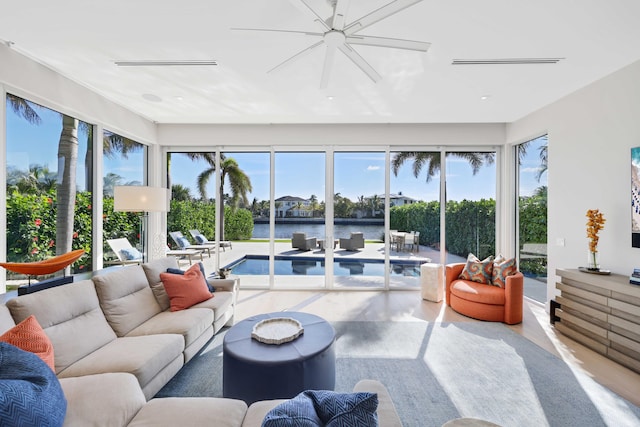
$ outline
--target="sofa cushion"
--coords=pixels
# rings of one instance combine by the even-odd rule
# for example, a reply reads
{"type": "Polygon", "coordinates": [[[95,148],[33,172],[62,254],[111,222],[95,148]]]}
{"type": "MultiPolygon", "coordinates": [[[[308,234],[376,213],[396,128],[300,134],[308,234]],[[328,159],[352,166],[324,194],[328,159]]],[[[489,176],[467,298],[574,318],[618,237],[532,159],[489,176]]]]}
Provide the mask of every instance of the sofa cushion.
{"type": "Polygon", "coordinates": [[[216,292],[215,297],[196,304],[190,308],[207,308],[213,310],[214,322],[223,317],[230,308],[233,301],[233,292],[216,292]]]}
{"type": "Polygon", "coordinates": [[[492,275],[492,284],[499,287],[504,288],[506,284],[506,278],[517,273],[517,266],[515,258],[505,259],[503,258],[498,261],[494,262],[493,270],[492,275]]]}
{"type": "Polygon", "coordinates": [[[0,334],[1,334],[14,327],[15,323],[7,306],[3,304],[0,304],[0,334]]]}
{"type": "Polygon", "coordinates": [[[102,274],[94,276],[93,279],[101,307],[107,320],[117,335],[121,337],[126,335],[132,330],[155,315],[161,312],[161,308],[149,286],[149,283],[142,267],[138,265],[133,265],[102,274]]]}
{"type": "Polygon", "coordinates": [[[72,364],[116,339],[116,335],[109,325],[100,308],[93,282],[89,280],[84,280],[14,298],[8,301],[7,304],[15,321],[19,322],[34,314],[55,348],[55,357],[56,373],[60,373],[72,364]]]}
{"type": "Polygon", "coordinates": [[[484,304],[501,305],[505,305],[505,293],[504,289],[496,286],[487,286],[487,285],[470,281],[460,280],[456,280],[452,282],[450,289],[451,293],[456,296],[465,300],[484,304]]]}
{"type": "Polygon", "coordinates": [[[194,265],[182,275],[178,275],[169,273],[161,273],[160,276],[170,300],[170,307],[171,311],[177,311],[186,309],[197,303],[213,298],[213,294],[209,290],[205,279],[197,265],[194,265]]]}
{"type": "Polygon", "coordinates": [[[13,345],[21,349],[35,354],[39,357],[55,372],[55,367],[54,350],[53,345],[36,319],[32,314],[26,319],[0,336],[0,342],[5,342],[13,345]]]}
{"type": "Polygon", "coordinates": [[[133,375],[125,373],[104,373],[106,374],[88,375],[79,377],[61,378],[60,383],[67,399],[67,409],[64,426],[75,426],[82,427],[86,426],[117,427],[126,426],[146,403],[146,399],[136,379],[133,375]]]}
{"type": "Polygon", "coordinates": [[[466,263],[459,277],[460,279],[472,281],[485,284],[491,284],[493,265],[493,256],[490,256],[481,261],[474,254],[470,253],[467,258],[466,263]]]}
{"type": "Polygon", "coordinates": [[[172,268],[179,269],[177,258],[170,256],[162,258],[143,264],[142,267],[145,273],[148,282],[163,312],[170,308],[170,302],[159,274],[166,272],[168,268],[172,268]]]}
{"type": "Polygon", "coordinates": [[[10,344],[2,342],[0,346],[0,424],[4,425],[27,426],[62,426],[65,418],[67,403],[59,382],[53,371],[36,355],[22,350],[10,344]]]}
{"type": "Polygon", "coordinates": [[[191,427],[211,426],[220,427],[236,427],[242,424],[247,408],[246,403],[240,400],[208,397],[169,397],[150,400],[135,417],[128,427],[172,426],[191,427]]]}
{"type": "Polygon", "coordinates": [[[190,346],[194,342],[213,324],[213,312],[204,308],[197,309],[193,308],[192,309],[175,312],[166,311],[158,314],[131,331],[127,336],[138,336],[160,334],[178,334],[183,336],[185,343],[185,348],[190,346]]]}
{"type": "Polygon", "coordinates": [[[183,359],[184,341],[180,335],[173,334],[155,335],[118,338],[73,364],[58,375],[62,378],[113,372],[132,373],[137,379],[142,389],[160,372],[177,358],[183,359]]]}

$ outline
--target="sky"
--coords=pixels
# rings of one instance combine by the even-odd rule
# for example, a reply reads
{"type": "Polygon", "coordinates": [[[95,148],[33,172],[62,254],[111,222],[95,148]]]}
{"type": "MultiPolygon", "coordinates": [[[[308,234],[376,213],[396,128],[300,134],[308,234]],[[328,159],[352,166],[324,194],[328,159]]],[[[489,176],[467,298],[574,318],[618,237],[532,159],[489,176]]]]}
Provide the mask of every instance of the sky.
{"type": "MultiPolygon", "coordinates": [[[[38,114],[43,118],[41,125],[30,125],[23,118],[16,116],[11,108],[7,108],[7,164],[25,170],[32,164],[47,165],[52,172],[57,170],[57,148],[61,127],[60,114],[47,109],[38,109],[38,114]]],[[[325,198],[325,154],[320,152],[277,152],[275,156],[275,198],[291,195],[307,199],[313,194],[322,202],[325,198]]],[[[361,196],[367,197],[384,194],[385,172],[384,152],[336,152],[334,159],[334,192],[355,202],[361,196]]],[[[495,164],[482,167],[475,176],[466,160],[450,156],[447,159],[447,196],[449,200],[474,200],[495,198],[496,186],[496,169],[495,164]]],[[[248,199],[269,200],[269,152],[245,153],[228,151],[225,156],[234,158],[245,173],[250,177],[252,186],[248,199]]],[[[407,161],[400,170],[397,176],[391,175],[391,194],[399,193],[417,200],[438,200],[440,176],[436,175],[427,183],[424,170],[417,179],[412,175],[412,161],[407,161]]],[[[171,184],[180,184],[191,189],[192,196],[199,196],[196,183],[198,174],[207,169],[209,165],[203,161],[193,161],[184,154],[172,154],[171,167],[171,184]]],[[[142,170],[143,152],[130,153],[128,158],[104,159],[104,173],[112,172],[122,176],[122,184],[142,180],[142,170]]],[[[546,184],[546,173],[540,183],[534,179],[540,163],[539,152],[540,141],[535,141],[530,146],[520,168],[521,195],[531,195],[536,188],[546,184]]],[[[79,163],[77,178],[79,188],[83,187],[85,173],[83,163],[86,151],[86,132],[79,131],[79,163]]],[[[208,197],[215,196],[213,176],[207,187],[208,197]]]]}

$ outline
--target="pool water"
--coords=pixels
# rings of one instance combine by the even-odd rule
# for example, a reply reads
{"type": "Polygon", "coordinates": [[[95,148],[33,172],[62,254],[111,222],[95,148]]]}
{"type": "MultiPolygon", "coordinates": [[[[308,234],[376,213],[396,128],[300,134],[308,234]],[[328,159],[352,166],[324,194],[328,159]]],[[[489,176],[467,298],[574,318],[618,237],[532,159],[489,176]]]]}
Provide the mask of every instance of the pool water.
{"type": "MultiPolygon", "coordinates": [[[[325,274],[325,263],[324,258],[296,257],[276,256],[274,262],[275,275],[316,275],[321,276],[325,274]]],[[[351,276],[355,275],[374,276],[384,276],[384,260],[352,259],[344,261],[334,259],[334,276],[351,276]]],[[[269,275],[269,260],[267,256],[255,255],[248,255],[226,266],[232,269],[233,274],[242,275],[269,275]]],[[[391,276],[399,276],[420,277],[420,261],[390,260],[391,276]]]]}

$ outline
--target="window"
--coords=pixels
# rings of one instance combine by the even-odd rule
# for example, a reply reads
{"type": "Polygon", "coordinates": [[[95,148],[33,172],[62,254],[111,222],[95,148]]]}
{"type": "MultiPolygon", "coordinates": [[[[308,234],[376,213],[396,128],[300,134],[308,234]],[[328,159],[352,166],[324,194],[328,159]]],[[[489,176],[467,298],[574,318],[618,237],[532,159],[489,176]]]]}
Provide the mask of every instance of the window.
{"type": "MultiPolygon", "coordinates": [[[[71,266],[72,274],[91,270],[92,228],[92,142],[93,126],[79,120],[8,93],[6,105],[7,130],[7,260],[11,262],[26,262],[40,260],[77,249],[84,249],[88,255],[82,258],[71,266]]],[[[8,272],[8,281],[16,277],[8,272]]]]}
{"type": "Polygon", "coordinates": [[[547,260],[547,149],[548,139],[545,135],[518,145],[516,150],[518,170],[518,200],[517,213],[519,268],[525,275],[524,293],[528,297],[540,302],[546,302],[547,260]]]}
{"type": "Polygon", "coordinates": [[[146,146],[130,139],[104,129],[103,134],[103,219],[103,244],[106,261],[116,257],[110,252],[111,248],[106,243],[106,239],[125,238],[138,249],[142,249],[140,238],[140,215],[132,212],[113,212],[113,192],[115,186],[129,186],[144,185],[146,180],[145,173],[146,146]]]}

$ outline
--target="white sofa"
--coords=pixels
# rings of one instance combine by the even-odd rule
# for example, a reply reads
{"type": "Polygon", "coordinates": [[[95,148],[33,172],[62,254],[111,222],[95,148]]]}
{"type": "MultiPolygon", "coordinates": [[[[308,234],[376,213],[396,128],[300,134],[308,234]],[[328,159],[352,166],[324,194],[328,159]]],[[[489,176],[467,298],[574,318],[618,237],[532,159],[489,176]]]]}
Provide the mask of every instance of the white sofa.
{"type": "MultiPolygon", "coordinates": [[[[237,290],[234,280],[216,280],[211,282],[216,289],[214,297],[185,310],[173,312],[169,311],[169,299],[160,280],[160,273],[178,266],[175,258],[169,257],[148,263],[99,272],[90,280],[84,280],[13,298],[0,307],[0,335],[33,314],[53,344],[55,359],[55,371],[67,400],[66,426],[198,426],[205,425],[228,426],[259,426],[267,411],[280,401],[257,402],[248,409],[244,401],[221,398],[152,398],[223,326],[232,324],[237,290]]],[[[381,389],[381,408],[392,408],[381,425],[401,425],[390,398],[381,384],[373,382],[368,386],[381,389]]]]}

